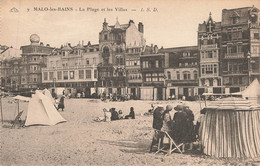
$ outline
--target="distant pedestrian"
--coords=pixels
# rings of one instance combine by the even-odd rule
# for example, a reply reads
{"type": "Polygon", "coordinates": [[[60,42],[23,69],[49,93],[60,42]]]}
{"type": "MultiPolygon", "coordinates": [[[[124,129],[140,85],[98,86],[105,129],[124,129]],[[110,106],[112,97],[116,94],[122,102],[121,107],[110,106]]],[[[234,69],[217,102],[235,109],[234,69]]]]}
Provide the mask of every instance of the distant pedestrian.
{"type": "Polygon", "coordinates": [[[64,99],[65,99],[64,95],[62,95],[59,102],[58,107],[58,111],[61,107],[62,111],[64,111],[65,106],[64,105],[64,99]]]}
{"type": "Polygon", "coordinates": [[[104,113],[104,120],[105,122],[110,121],[111,121],[111,112],[109,111],[105,108],[103,109],[104,113]]]}

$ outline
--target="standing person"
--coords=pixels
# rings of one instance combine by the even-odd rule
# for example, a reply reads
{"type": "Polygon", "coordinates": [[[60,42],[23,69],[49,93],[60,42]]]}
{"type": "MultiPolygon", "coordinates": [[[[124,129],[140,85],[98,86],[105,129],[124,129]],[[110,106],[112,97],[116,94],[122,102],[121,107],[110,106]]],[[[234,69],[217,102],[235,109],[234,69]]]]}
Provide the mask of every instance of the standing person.
{"type": "Polygon", "coordinates": [[[104,113],[104,120],[105,122],[110,121],[111,121],[111,112],[109,111],[105,108],[103,109],[104,113]]]}
{"type": "Polygon", "coordinates": [[[167,105],[165,110],[163,114],[163,122],[161,130],[164,131],[168,132],[170,134],[172,132],[172,128],[173,126],[171,122],[172,122],[172,120],[171,116],[169,112],[172,110],[172,106],[171,105],[167,105]]]}
{"type": "MultiPolygon", "coordinates": [[[[163,106],[159,105],[158,105],[156,109],[154,110],[153,115],[153,128],[157,130],[161,130],[161,129],[163,125],[163,114],[164,110],[163,106]]],[[[152,151],[152,149],[155,144],[157,144],[158,140],[161,136],[158,132],[155,132],[153,136],[152,142],[150,148],[150,154],[152,151]]],[[[162,144],[162,141],[161,142],[162,144]]]]}
{"type": "Polygon", "coordinates": [[[186,114],[187,114],[186,125],[185,124],[186,128],[186,132],[185,141],[188,145],[189,143],[189,149],[187,150],[192,150],[193,148],[193,142],[197,141],[196,140],[196,136],[194,130],[194,125],[193,123],[194,119],[194,115],[192,111],[190,110],[188,106],[184,106],[184,109],[183,109],[186,114]]]}
{"type": "Polygon", "coordinates": [[[126,114],[125,119],[130,119],[128,118],[135,119],[135,114],[133,106],[132,108],[131,106],[129,115],[127,115],[126,114]]]}
{"type": "MultiPolygon", "coordinates": [[[[174,115],[173,121],[174,123],[174,140],[175,138],[176,142],[181,143],[185,143],[186,131],[185,132],[187,118],[187,114],[183,111],[183,106],[181,105],[177,105],[177,106],[173,108],[177,111],[174,115]]],[[[183,144],[182,149],[183,153],[185,150],[185,144],[183,144]]]]}
{"type": "Polygon", "coordinates": [[[64,106],[65,108],[64,103],[64,99],[65,99],[64,95],[62,95],[59,102],[58,107],[58,111],[61,107],[62,111],[64,111],[64,106]]]}

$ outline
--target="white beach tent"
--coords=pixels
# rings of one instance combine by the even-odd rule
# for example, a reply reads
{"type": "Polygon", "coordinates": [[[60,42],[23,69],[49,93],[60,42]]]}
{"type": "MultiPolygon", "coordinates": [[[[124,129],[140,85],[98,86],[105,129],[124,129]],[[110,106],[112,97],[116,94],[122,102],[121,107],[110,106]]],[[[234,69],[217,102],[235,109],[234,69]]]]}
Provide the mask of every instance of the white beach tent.
{"type": "Polygon", "coordinates": [[[32,97],[29,102],[27,113],[27,117],[26,119],[25,126],[36,125],[54,125],[61,122],[65,122],[66,120],[62,117],[54,106],[50,98],[40,92],[36,92],[36,94],[32,96],[32,97]]]}
{"type": "Polygon", "coordinates": [[[253,97],[253,99],[260,95],[260,85],[257,79],[255,79],[246,89],[240,92],[234,93],[231,94],[239,94],[237,95],[241,94],[243,98],[252,99],[253,97]]]}
{"type": "Polygon", "coordinates": [[[47,89],[45,89],[41,92],[50,99],[53,104],[55,104],[55,100],[52,96],[49,90],[47,89]]]}

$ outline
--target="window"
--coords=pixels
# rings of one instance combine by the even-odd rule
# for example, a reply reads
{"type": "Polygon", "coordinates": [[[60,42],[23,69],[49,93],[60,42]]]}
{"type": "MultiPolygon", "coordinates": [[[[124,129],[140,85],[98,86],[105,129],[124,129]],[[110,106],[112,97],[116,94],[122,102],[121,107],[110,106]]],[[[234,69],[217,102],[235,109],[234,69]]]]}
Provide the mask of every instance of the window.
{"type": "Polygon", "coordinates": [[[86,70],[86,77],[87,79],[91,78],[91,70],[86,70]]]}
{"type": "Polygon", "coordinates": [[[64,80],[68,80],[68,71],[63,71],[63,78],[64,80]]]}
{"type": "Polygon", "coordinates": [[[233,46],[229,45],[227,47],[227,55],[230,55],[232,51],[232,47],[233,46]]]}
{"type": "Polygon", "coordinates": [[[74,71],[70,71],[70,79],[74,79],[74,71]]]}
{"type": "Polygon", "coordinates": [[[84,70],[79,70],[79,79],[84,79],[84,70]]]}
{"type": "Polygon", "coordinates": [[[151,74],[146,74],[145,77],[146,77],[145,81],[147,82],[151,82],[151,74]]]}
{"type": "Polygon", "coordinates": [[[169,71],[167,71],[167,76],[170,81],[171,78],[171,72],[169,71]]]}
{"type": "Polygon", "coordinates": [[[89,65],[90,63],[88,57],[86,60],[86,64],[89,65]]]}
{"type": "Polygon", "coordinates": [[[181,72],[177,71],[176,70],[177,80],[180,80],[180,73],[181,72]]]}
{"type": "Polygon", "coordinates": [[[104,40],[107,40],[108,38],[107,34],[104,35],[104,40]]]}
{"type": "Polygon", "coordinates": [[[208,53],[208,57],[206,58],[212,58],[213,56],[212,51],[209,51],[208,53]]]}
{"type": "Polygon", "coordinates": [[[182,65],[182,63],[179,63],[179,67],[183,66],[182,65]]]}
{"type": "Polygon", "coordinates": [[[255,39],[259,40],[259,33],[254,33],[254,39],[255,39]]]}
{"type": "Polygon", "coordinates": [[[97,78],[97,70],[94,70],[94,78],[97,78]]]}
{"type": "Polygon", "coordinates": [[[62,79],[62,72],[61,71],[57,71],[57,79],[60,80],[62,79]]]}
{"type": "Polygon", "coordinates": [[[143,61],[143,68],[148,68],[149,66],[148,61],[143,61]]]}
{"type": "Polygon", "coordinates": [[[233,17],[232,20],[233,25],[234,24],[238,23],[238,17],[233,17]]]}
{"type": "Polygon", "coordinates": [[[207,45],[208,41],[209,40],[205,39],[203,41],[203,45],[207,45]]]}
{"type": "Polygon", "coordinates": [[[194,80],[196,80],[198,78],[198,74],[197,71],[195,71],[193,72],[194,76],[194,80]]]}
{"type": "Polygon", "coordinates": [[[54,73],[53,72],[49,72],[49,80],[53,80],[54,73]]]}
{"type": "Polygon", "coordinates": [[[217,64],[214,64],[214,73],[217,73],[217,64]]]}
{"type": "Polygon", "coordinates": [[[190,80],[190,72],[186,71],[184,73],[183,71],[183,76],[184,80],[190,80]]]}
{"type": "Polygon", "coordinates": [[[205,65],[203,65],[202,64],[201,69],[202,74],[205,74],[205,65]]]}
{"type": "Polygon", "coordinates": [[[152,76],[152,81],[154,82],[158,81],[158,74],[157,73],[153,73],[152,76]]]}
{"type": "Polygon", "coordinates": [[[48,80],[48,72],[44,72],[43,74],[44,78],[44,80],[48,80]]]}
{"type": "Polygon", "coordinates": [[[237,47],[237,53],[241,53],[242,51],[242,44],[238,44],[237,47]]]}
{"type": "Polygon", "coordinates": [[[206,74],[212,74],[213,72],[213,65],[206,65],[206,74]]]}
{"type": "Polygon", "coordinates": [[[158,68],[159,68],[159,61],[157,59],[155,62],[155,67],[158,68]]]}
{"type": "Polygon", "coordinates": [[[65,56],[65,52],[62,52],[62,55],[65,56]]]}

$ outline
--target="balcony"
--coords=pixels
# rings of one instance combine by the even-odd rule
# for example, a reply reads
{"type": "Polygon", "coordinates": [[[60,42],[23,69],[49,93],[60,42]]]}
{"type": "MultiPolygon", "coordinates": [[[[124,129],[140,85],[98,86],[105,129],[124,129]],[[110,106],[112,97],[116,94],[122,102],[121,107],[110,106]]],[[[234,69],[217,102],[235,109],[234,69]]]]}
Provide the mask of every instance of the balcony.
{"type": "Polygon", "coordinates": [[[166,80],[167,83],[171,83],[173,87],[174,86],[198,86],[199,82],[199,80],[195,79],[197,80],[166,80]]]}
{"type": "Polygon", "coordinates": [[[217,44],[210,44],[206,45],[201,45],[201,50],[215,49],[217,49],[217,44]]]}
{"type": "Polygon", "coordinates": [[[225,59],[237,59],[244,58],[244,53],[232,53],[228,54],[225,54],[225,59]]]}
{"type": "Polygon", "coordinates": [[[248,75],[248,70],[241,70],[239,71],[223,71],[223,75],[248,75]]]}

